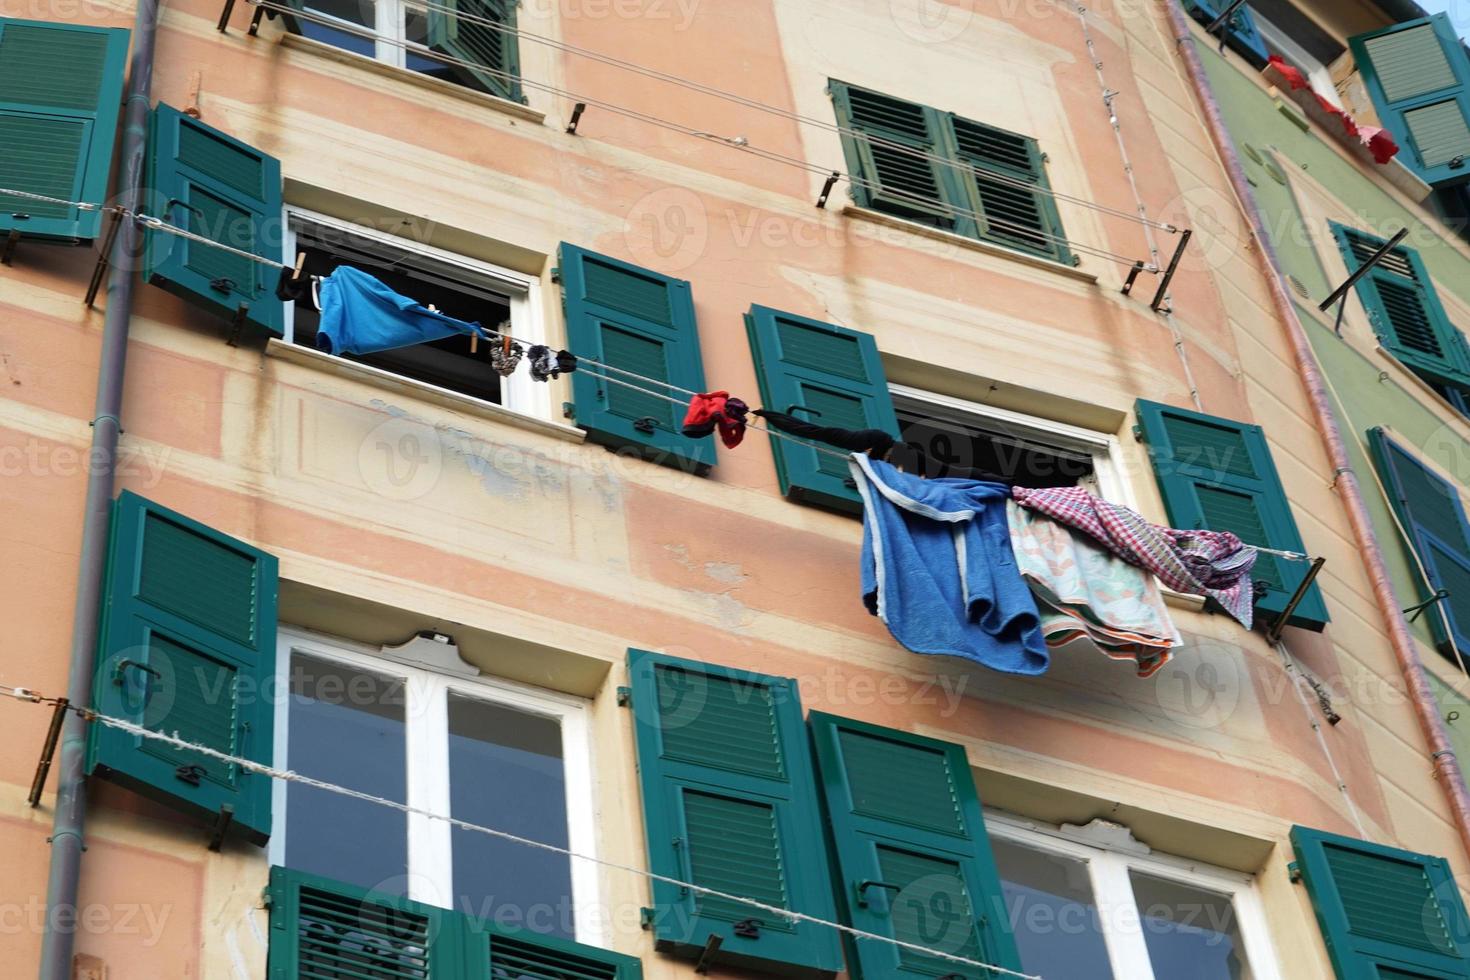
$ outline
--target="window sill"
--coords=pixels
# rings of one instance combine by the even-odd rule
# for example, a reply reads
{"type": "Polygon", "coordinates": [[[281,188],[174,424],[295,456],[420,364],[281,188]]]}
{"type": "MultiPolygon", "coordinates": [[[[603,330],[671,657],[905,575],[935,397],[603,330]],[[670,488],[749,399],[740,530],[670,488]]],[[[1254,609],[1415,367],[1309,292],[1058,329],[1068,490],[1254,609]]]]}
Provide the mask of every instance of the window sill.
{"type": "Polygon", "coordinates": [[[500,113],[540,124],[545,121],[545,114],[520,103],[439,79],[405,68],[388,64],[367,56],[286,31],[278,43],[287,50],[304,52],[312,56],[327,58],[349,66],[353,66],[395,81],[453,97],[474,104],[496,110],[500,113]]]}
{"type": "Polygon", "coordinates": [[[1388,377],[1380,376],[1384,380],[1392,379],[1400,388],[1418,393],[1429,406],[1431,411],[1443,422],[1447,422],[1461,440],[1470,444],[1470,423],[1427,382],[1385,348],[1376,344],[1374,350],[1379,359],[1391,366],[1387,370],[1388,377]]]}
{"type": "Polygon", "coordinates": [[[326,372],[348,380],[360,382],[491,421],[569,442],[580,443],[585,442],[585,432],[576,427],[527,415],[484,400],[397,375],[384,370],[273,338],[267,343],[266,354],[306,368],[326,372]]]}
{"type": "Polygon", "coordinates": [[[869,208],[854,204],[845,204],[841,214],[852,218],[886,226],[981,253],[1003,258],[1056,273],[1072,279],[1094,285],[1098,283],[1097,276],[1061,262],[1033,255],[997,244],[972,238],[897,217],[869,208]]]}

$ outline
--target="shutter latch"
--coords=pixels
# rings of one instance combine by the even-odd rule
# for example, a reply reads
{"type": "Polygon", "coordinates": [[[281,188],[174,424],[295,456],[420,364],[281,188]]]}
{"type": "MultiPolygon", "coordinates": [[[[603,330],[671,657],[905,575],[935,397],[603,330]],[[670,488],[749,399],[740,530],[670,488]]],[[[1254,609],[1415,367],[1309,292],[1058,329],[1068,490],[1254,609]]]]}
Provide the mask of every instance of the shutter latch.
{"type": "Polygon", "coordinates": [[[748,918],[734,923],[732,930],[735,937],[750,939],[758,939],[760,935],[761,920],[753,918],[748,918]]]}
{"type": "Polygon", "coordinates": [[[653,434],[657,426],[657,419],[651,416],[644,416],[633,422],[633,428],[639,432],[645,434],[653,434]]]}
{"type": "Polygon", "coordinates": [[[1448,167],[1453,170],[1457,170],[1461,169],[1465,166],[1466,160],[1465,155],[1461,154],[1451,159],[1448,163],[1448,167]]]}
{"type": "Polygon", "coordinates": [[[196,764],[189,764],[176,767],[176,778],[190,785],[197,787],[201,785],[201,781],[206,772],[203,766],[196,764]]]}
{"type": "Polygon", "coordinates": [[[235,291],[236,287],[235,281],[227,277],[220,277],[211,280],[209,284],[211,289],[217,292],[227,295],[235,291]]]}

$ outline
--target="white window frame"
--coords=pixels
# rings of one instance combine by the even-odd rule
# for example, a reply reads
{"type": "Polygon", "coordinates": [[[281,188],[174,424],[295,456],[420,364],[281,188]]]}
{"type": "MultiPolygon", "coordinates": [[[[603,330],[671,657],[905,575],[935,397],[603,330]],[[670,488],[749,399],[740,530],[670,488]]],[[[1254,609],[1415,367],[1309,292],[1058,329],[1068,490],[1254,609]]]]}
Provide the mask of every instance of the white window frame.
{"type": "Polygon", "coordinates": [[[1073,452],[1090,455],[1094,462],[1098,495],[1107,500],[1137,510],[1138,506],[1126,473],[1120,440],[1113,435],[986,405],[899,384],[888,384],[896,406],[916,410],[935,410],[936,416],[941,418],[947,414],[973,418],[978,423],[1000,423],[1035,441],[1073,452]]]}
{"type": "Polygon", "coordinates": [[[1279,52],[1295,67],[1302,71],[1308,78],[1314,91],[1326,99],[1339,109],[1345,108],[1333,82],[1330,70],[1293,39],[1289,34],[1262,16],[1259,12],[1251,10],[1258,31],[1269,49],[1279,52]]]}
{"type": "MultiPolygon", "coordinates": [[[[536,277],[407,239],[308,209],[288,204],[283,210],[284,250],[287,256],[295,256],[298,228],[301,224],[310,224],[352,235],[361,240],[447,266],[490,291],[505,295],[509,301],[512,334],[530,344],[545,344],[545,318],[540,280],[536,277]]],[[[521,369],[501,381],[502,402],[499,407],[540,419],[553,419],[550,385],[534,381],[528,370],[521,369]]],[[[286,303],[283,340],[294,344],[295,303],[286,303]]],[[[426,385],[451,396],[488,404],[481,399],[455,391],[426,385]]],[[[489,330],[497,324],[481,324],[489,330]]]]}
{"type": "Polygon", "coordinates": [[[1158,853],[1138,853],[1098,841],[1083,841],[1084,828],[1065,829],[986,809],[985,817],[989,837],[1077,861],[1086,867],[1114,977],[1118,980],[1159,980],[1153,970],[1129,874],[1135,871],[1228,897],[1233,908],[1253,980],[1283,980],[1258,887],[1254,876],[1158,853]]]}
{"type": "Polygon", "coordinates": [[[421,43],[406,41],[406,20],[410,7],[427,16],[427,8],[410,0],[366,0],[373,5],[375,24],[367,26],[343,19],[318,9],[309,9],[315,25],[335,28],[373,42],[375,60],[400,68],[407,68],[407,57],[410,51],[428,56],[432,53],[429,47],[421,43]],[[374,37],[365,38],[362,31],[369,31],[374,37]]]}
{"type": "MultiPolygon", "coordinates": [[[[588,859],[568,858],[571,876],[573,919],[577,942],[600,946],[603,941],[596,839],[597,818],[587,700],[490,676],[473,677],[384,657],[379,649],[303,630],[284,628],[278,630],[274,746],[275,767],[288,770],[292,656],[297,653],[404,682],[407,804],[433,814],[451,814],[447,695],[451,692],[554,720],[560,725],[566,793],[569,850],[588,859]]],[[[453,900],[452,824],[420,813],[407,814],[409,899],[465,913],[453,900]]],[[[267,848],[270,864],[284,867],[289,823],[287,783],[277,779],[273,784],[273,831],[267,848]]]]}

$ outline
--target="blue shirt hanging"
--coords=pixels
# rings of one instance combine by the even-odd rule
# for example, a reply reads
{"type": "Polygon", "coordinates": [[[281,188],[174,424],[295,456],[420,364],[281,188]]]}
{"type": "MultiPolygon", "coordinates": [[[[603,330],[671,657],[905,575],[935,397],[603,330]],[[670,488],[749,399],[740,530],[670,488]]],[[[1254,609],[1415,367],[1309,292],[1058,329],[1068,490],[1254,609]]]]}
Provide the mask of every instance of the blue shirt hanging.
{"type": "Polygon", "coordinates": [[[1012,552],[1006,509],[1009,486],[962,478],[922,479],[862,454],[855,454],[850,467],[864,501],[864,537],[862,553],[862,589],[867,608],[885,622],[893,636],[912,653],[960,656],[1001,672],[1034,676],[1045,672],[1050,662],[1034,598],[1022,578],[1012,552]]]}
{"type": "Polygon", "coordinates": [[[318,348],[329,353],[362,354],[425,343],[460,334],[467,335],[481,333],[479,324],[459,320],[431,310],[415,301],[396,292],[370,274],[349,266],[340,266],[322,281],[319,292],[321,315],[316,344],[318,348]]]}

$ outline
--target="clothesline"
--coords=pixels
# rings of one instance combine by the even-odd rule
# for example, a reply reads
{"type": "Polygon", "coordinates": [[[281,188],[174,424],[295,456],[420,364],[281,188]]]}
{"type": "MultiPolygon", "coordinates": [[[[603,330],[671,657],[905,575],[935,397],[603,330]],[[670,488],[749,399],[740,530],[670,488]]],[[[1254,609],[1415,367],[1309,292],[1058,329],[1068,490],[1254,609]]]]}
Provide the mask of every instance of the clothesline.
{"type": "MultiPolygon", "coordinates": [[[[407,41],[265,0],[246,0],[258,7],[331,28],[336,31],[410,51],[442,63],[461,67],[525,86],[684,135],[724,144],[773,162],[778,162],[824,178],[835,172],[854,185],[911,201],[921,209],[972,218],[983,225],[1010,231],[1018,236],[1066,245],[1074,251],[1111,261],[1133,268],[1139,260],[1095,246],[1075,241],[979,211],[951,206],[850,174],[809,163],[805,160],[750,145],[743,137],[726,137],[669,121],[653,115],[539,82],[481,63],[455,57],[426,48],[413,46],[407,41]]],[[[1159,270],[1146,264],[1145,268],[1152,272],[1159,270]]]]}
{"type": "MultiPolygon", "coordinates": [[[[581,853],[573,850],[467,821],[420,807],[395,801],[289,770],[281,770],[241,756],[234,755],[123,719],[105,715],[77,705],[66,704],[65,708],[90,721],[183,751],[196,753],[272,779],[295,783],[413,815],[443,822],[457,828],[636,875],[703,895],[735,902],[795,922],[805,922],[834,929],[862,940],[876,941],[921,954],[1023,980],[1045,980],[1041,976],[1020,972],[937,949],[862,930],[746,897],[709,888],[673,877],[581,853]]],[[[61,699],[45,697],[30,689],[0,685],[0,694],[28,703],[58,705],[61,699]]]]}

